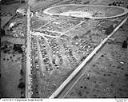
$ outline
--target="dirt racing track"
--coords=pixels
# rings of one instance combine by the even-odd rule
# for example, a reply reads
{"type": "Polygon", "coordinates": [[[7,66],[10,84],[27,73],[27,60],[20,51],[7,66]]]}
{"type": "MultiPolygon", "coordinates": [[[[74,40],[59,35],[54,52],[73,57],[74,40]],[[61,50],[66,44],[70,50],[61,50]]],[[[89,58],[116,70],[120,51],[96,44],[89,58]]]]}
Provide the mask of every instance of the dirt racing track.
{"type": "MultiPolygon", "coordinates": [[[[32,83],[27,86],[31,90],[28,90],[30,97],[34,97],[35,96],[45,98],[52,98],[59,97],[59,96],[62,92],[63,94],[61,97],[65,97],[64,91],[69,84],[72,83],[70,86],[75,85],[78,82],[71,82],[74,77],[80,72],[93,57],[104,45],[110,37],[114,35],[117,30],[126,22],[128,10],[122,7],[116,7],[112,6],[110,7],[106,6],[80,5],[72,4],[62,5],[49,8],[43,11],[39,10],[38,11],[34,13],[33,17],[31,19],[31,48],[29,49],[31,53],[31,58],[30,56],[31,62],[31,68],[26,69],[30,71],[31,71],[31,75],[29,75],[32,83]]],[[[82,77],[78,77],[77,79],[78,79],[82,77]]],[[[70,87],[69,88],[71,91],[70,87]]]]}

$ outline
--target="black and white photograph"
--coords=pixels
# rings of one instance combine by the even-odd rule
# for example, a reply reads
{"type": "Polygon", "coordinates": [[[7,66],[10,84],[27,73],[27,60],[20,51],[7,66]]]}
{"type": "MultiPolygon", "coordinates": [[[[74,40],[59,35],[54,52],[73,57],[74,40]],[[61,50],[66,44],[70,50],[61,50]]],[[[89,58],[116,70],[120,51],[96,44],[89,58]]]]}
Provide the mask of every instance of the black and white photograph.
{"type": "Polygon", "coordinates": [[[69,100],[73,101],[78,102],[84,100],[83,102],[94,102],[96,98],[96,100],[100,102],[108,102],[99,100],[101,99],[105,100],[109,99],[113,99],[113,101],[107,101],[110,102],[128,102],[128,0],[0,0],[1,12],[1,28],[0,32],[1,40],[1,44],[0,48],[1,50],[0,81],[0,100],[9,99],[30,99],[29,101],[33,101],[31,99],[35,99],[35,101],[46,99],[60,99],[60,101],[67,100],[66,102],[69,100]],[[80,99],[79,101],[76,99],[80,99]]]}

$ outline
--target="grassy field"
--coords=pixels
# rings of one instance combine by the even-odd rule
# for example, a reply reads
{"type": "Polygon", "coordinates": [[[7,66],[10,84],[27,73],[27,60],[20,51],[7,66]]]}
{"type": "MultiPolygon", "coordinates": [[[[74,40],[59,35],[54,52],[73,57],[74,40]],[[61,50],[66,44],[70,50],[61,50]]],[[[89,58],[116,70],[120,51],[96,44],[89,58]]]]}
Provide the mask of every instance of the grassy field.
{"type": "MultiPolygon", "coordinates": [[[[104,78],[108,81],[113,81],[113,83],[115,86],[115,88],[111,90],[112,87],[107,86],[106,88],[105,84],[108,85],[111,83],[100,82],[102,83],[99,86],[90,81],[89,83],[84,83],[80,82],[81,84],[75,87],[75,91],[73,90],[70,92],[73,93],[66,97],[88,97],[94,96],[92,97],[97,97],[101,96],[101,93],[104,93],[106,92],[106,96],[110,97],[109,94],[112,97],[128,97],[128,90],[126,86],[128,85],[127,81],[128,67],[128,57],[127,59],[128,53],[128,48],[124,49],[123,50],[122,45],[123,41],[128,37],[127,31],[128,33],[127,26],[128,28],[128,23],[126,23],[123,27],[123,29],[120,29],[114,37],[113,36],[114,41],[107,42],[109,43],[103,47],[105,48],[95,57],[93,63],[87,68],[91,70],[89,73],[91,73],[91,80],[92,80],[96,79],[93,77],[96,77],[97,83],[100,78],[104,78]],[[116,74],[116,76],[112,76],[108,78],[108,79],[103,76],[99,76],[98,71],[102,69],[103,68],[107,68],[105,69],[103,69],[105,73],[106,70],[107,69],[107,71],[114,71],[116,74]],[[90,92],[81,94],[81,86],[87,86],[84,84],[89,84],[92,83],[93,88],[95,92],[94,94],[92,90],[90,92]],[[110,66],[111,62],[114,67],[110,66]],[[104,88],[106,89],[104,92],[102,88],[104,88]],[[100,90],[100,91],[96,92],[99,88],[100,90]],[[106,57],[104,57],[102,59],[102,55],[106,57]],[[107,93],[106,91],[107,89],[108,91],[107,93]],[[114,81],[112,80],[117,79],[114,81]],[[93,66],[94,64],[95,66],[95,67],[93,66]],[[100,92],[101,91],[103,92],[100,93],[100,92]],[[77,89],[77,93],[76,91],[77,89]]],[[[22,55],[23,54],[15,53],[4,53],[2,50],[1,55],[1,76],[0,81],[2,82],[1,86],[0,91],[2,91],[2,97],[22,97],[22,93],[18,86],[20,82],[21,81],[19,81],[22,77],[20,73],[22,66],[22,61],[21,63],[22,55]]],[[[2,19],[1,23],[2,27],[6,22],[8,22],[11,17],[14,16],[17,9],[17,8],[26,6],[26,5],[17,3],[17,4],[6,5],[2,5],[1,7],[1,11],[2,19]]],[[[63,0],[52,0],[44,1],[43,0],[39,2],[33,5],[34,4],[30,4],[34,7],[32,9],[33,11],[40,8],[44,9],[51,6],[51,5],[56,3],[63,0]]],[[[108,5],[108,4],[113,2],[114,1],[124,1],[125,3],[124,5],[120,5],[126,7],[128,2],[127,0],[90,0],[89,4],[95,4],[95,5],[99,4],[104,5],[108,5]]],[[[22,44],[25,42],[17,39],[17,40],[4,36],[1,41],[6,41],[6,40],[13,43],[15,41],[16,44],[22,44]]],[[[85,3],[89,1],[88,0],[82,0],[84,4],[85,3]]],[[[87,70],[86,74],[88,72],[87,70]]],[[[91,86],[89,87],[92,88],[91,86]]]]}

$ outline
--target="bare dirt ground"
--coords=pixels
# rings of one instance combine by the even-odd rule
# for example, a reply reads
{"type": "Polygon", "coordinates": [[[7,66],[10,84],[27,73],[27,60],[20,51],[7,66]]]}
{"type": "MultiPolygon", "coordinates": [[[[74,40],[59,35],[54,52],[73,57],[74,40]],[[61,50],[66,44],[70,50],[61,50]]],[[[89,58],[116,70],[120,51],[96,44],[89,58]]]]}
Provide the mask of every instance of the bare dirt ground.
{"type": "Polygon", "coordinates": [[[64,97],[71,98],[93,98],[99,98],[103,97],[112,98],[121,97],[119,98],[124,98],[128,97],[128,87],[127,89],[128,84],[127,79],[128,81],[128,49],[123,49],[122,47],[122,43],[124,39],[128,36],[126,32],[120,30],[112,37],[113,41],[109,40],[107,44],[105,44],[105,45],[97,55],[92,59],[91,63],[88,64],[83,72],[84,75],[83,75],[74,87],[72,87],[72,90],[64,97]]]}
{"type": "MultiPolygon", "coordinates": [[[[83,75],[77,82],[72,88],[67,95],[64,96],[67,98],[104,98],[102,97],[109,98],[128,98],[128,57],[128,48],[122,48],[123,41],[128,37],[127,29],[128,25],[128,21],[127,21],[122,28],[119,29],[112,38],[113,39],[109,40],[101,50],[92,60],[85,68],[86,69],[82,72],[83,74],[83,75]]],[[[96,4],[107,5],[113,2],[114,1],[120,1],[118,0],[94,0],[90,3],[92,4],[96,4]]],[[[125,5],[121,5],[121,6],[126,7],[127,1],[126,1],[125,5]]],[[[125,0],[121,0],[123,1],[125,0]]]]}
{"type": "MultiPolygon", "coordinates": [[[[13,53],[4,53],[2,50],[1,52],[1,67],[0,71],[1,75],[0,82],[2,82],[0,86],[1,87],[0,94],[1,92],[0,97],[7,97],[5,98],[9,97],[16,98],[20,97],[19,98],[23,96],[21,91],[18,87],[18,86],[20,82],[21,77],[20,73],[22,65],[22,62],[20,61],[16,61],[17,57],[18,58],[22,59],[22,54],[15,54],[13,57],[13,53]],[[11,55],[11,59],[10,57],[11,55]]],[[[5,5],[1,5],[1,27],[2,29],[4,25],[16,14],[16,10],[19,8],[23,8],[26,7],[26,4],[14,3],[15,4],[5,5]]],[[[5,36],[1,38],[1,42],[6,41],[17,44],[24,44],[24,39],[17,38],[17,39],[5,36]]],[[[47,2],[42,2],[42,6],[45,8],[46,8],[51,4],[55,2],[61,1],[59,0],[50,0],[47,2]]]]}

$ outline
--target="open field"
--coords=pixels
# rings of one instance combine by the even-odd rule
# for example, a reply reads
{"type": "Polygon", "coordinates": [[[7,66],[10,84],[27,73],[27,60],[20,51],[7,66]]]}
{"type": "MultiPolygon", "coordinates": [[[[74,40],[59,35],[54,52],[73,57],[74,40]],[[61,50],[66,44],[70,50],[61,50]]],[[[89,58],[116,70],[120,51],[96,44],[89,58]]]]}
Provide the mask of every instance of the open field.
{"type": "MultiPolygon", "coordinates": [[[[119,16],[114,18],[108,19],[97,19],[83,18],[70,15],[66,16],[62,15],[48,15],[43,13],[43,9],[49,7],[53,5],[68,4],[83,4],[106,5],[113,4],[114,0],[90,0],[64,0],[60,2],[58,0],[53,2],[49,1],[41,4],[36,4],[41,6],[36,6],[32,9],[33,15],[31,18],[30,26],[31,32],[31,49],[29,50],[31,53],[31,74],[29,78],[32,79],[31,85],[30,86],[32,90],[28,93],[32,92],[31,97],[38,98],[49,98],[63,83],[71,74],[74,70],[78,68],[84,60],[86,60],[89,55],[114,31],[116,31],[112,37],[104,45],[87,64],[83,66],[82,70],[77,74],[57,97],[62,98],[88,98],[107,97],[111,98],[120,97],[128,97],[128,85],[127,80],[128,68],[128,48],[122,48],[122,42],[128,38],[127,29],[128,25],[127,21],[120,29],[116,29],[120,24],[128,15],[119,16]]],[[[0,90],[3,94],[1,95],[4,97],[25,97],[25,88],[27,84],[25,82],[25,78],[26,74],[25,69],[25,57],[24,48],[27,30],[27,20],[26,16],[16,15],[13,13],[14,17],[6,24],[5,29],[6,34],[2,38],[2,43],[1,50],[2,48],[1,56],[2,54],[1,60],[2,64],[1,71],[1,79],[3,90],[0,90]],[[11,28],[11,24],[14,24],[11,28]],[[10,94],[13,92],[15,94],[10,94]]],[[[99,13],[98,17],[111,16],[116,15],[124,13],[122,10],[121,13],[119,8],[114,11],[109,12],[110,8],[113,9],[108,7],[107,13],[103,12],[103,15],[99,13]]],[[[121,1],[124,2],[119,5],[127,8],[127,1],[123,0],[121,1]]],[[[62,12],[64,8],[58,10],[62,12]]],[[[81,10],[81,8],[77,8],[77,11],[81,10]]],[[[17,5],[15,9],[13,12],[15,12],[17,5]]],[[[91,7],[91,13],[93,10],[91,7]]],[[[53,10],[53,12],[57,10],[53,10]]]]}
{"type": "MultiPolygon", "coordinates": [[[[33,60],[36,59],[34,63],[34,61],[32,61],[32,65],[36,65],[37,63],[37,68],[32,66],[32,71],[34,71],[33,73],[38,73],[36,77],[35,77],[38,84],[36,84],[36,92],[33,91],[33,94],[37,92],[39,96],[37,97],[43,97],[48,98],[63,82],[73,71],[74,70],[79,66],[96,47],[114,30],[120,23],[125,17],[126,16],[109,19],[103,19],[97,20],[77,18],[69,17],[58,16],[56,17],[52,16],[56,19],[50,21],[47,23],[33,30],[32,34],[33,36],[31,41],[33,42],[31,52],[32,50],[32,57],[31,57],[33,60]],[[35,72],[35,68],[36,68],[36,70],[35,72]]],[[[41,22],[44,19],[40,19],[41,22]]],[[[32,82],[35,83],[35,82],[36,81],[32,82]]]]}

